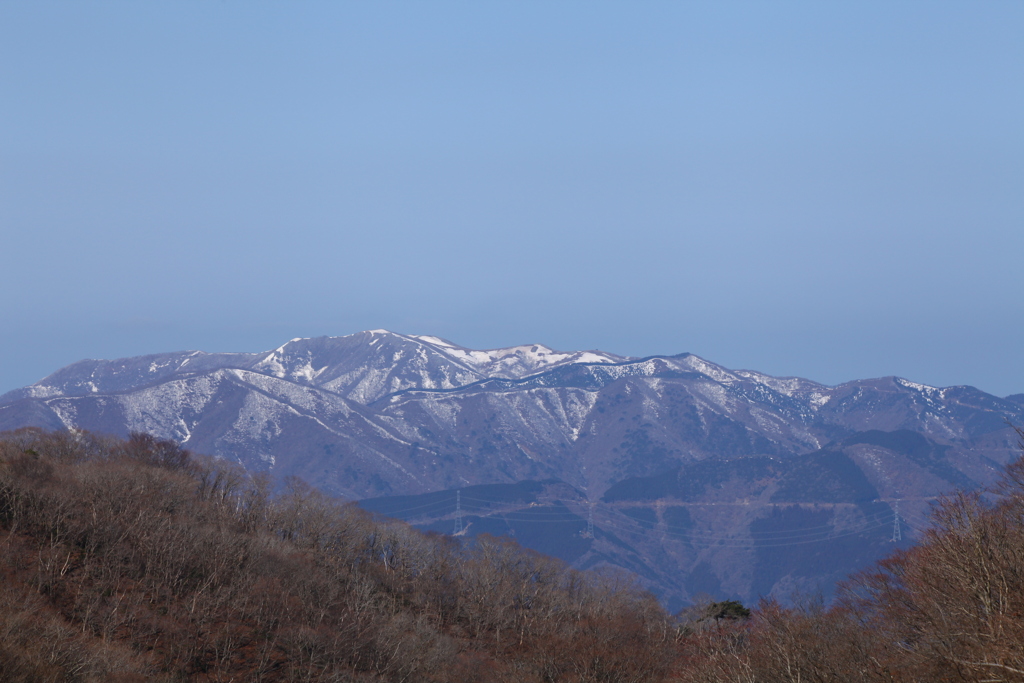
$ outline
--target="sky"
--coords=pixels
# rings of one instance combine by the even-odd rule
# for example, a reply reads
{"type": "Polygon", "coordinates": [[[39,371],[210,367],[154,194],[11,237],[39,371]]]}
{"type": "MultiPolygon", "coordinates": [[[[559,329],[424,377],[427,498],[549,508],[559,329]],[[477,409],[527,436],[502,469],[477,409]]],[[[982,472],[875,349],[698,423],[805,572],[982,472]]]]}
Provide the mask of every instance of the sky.
{"type": "Polygon", "coordinates": [[[24,386],[74,361],[181,350],[260,351],[293,339],[377,329],[439,336],[476,349],[540,342],[561,350],[594,349],[635,356],[691,352],[728,367],[834,383],[893,374],[937,386],[969,384],[998,395],[1024,392],[1024,8],[1020,1],[650,2],[345,2],[289,1],[61,2],[11,0],[0,4],[0,389],[24,386]]]}

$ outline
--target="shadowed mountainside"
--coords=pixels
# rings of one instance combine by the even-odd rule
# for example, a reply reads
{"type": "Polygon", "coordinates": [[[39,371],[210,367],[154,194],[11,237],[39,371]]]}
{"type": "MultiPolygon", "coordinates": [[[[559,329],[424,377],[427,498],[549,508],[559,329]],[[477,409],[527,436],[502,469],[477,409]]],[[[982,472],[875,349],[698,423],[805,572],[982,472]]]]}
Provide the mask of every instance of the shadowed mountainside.
{"type": "Polygon", "coordinates": [[[119,435],[140,430],[280,477],[296,475],[327,492],[353,499],[423,496],[446,491],[452,505],[429,516],[395,508],[396,514],[428,529],[454,530],[455,490],[474,486],[558,481],[560,489],[545,483],[545,517],[535,509],[498,522],[494,513],[467,518],[469,535],[481,529],[503,529],[537,548],[560,547],[575,565],[628,567],[668,604],[681,604],[700,591],[747,600],[799,590],[830,592],[835,580],[888,550],[897,506],[906,539],[917,538],[933,501],[945,491],[989,484],[1014,454],[1014,437],[1006,422],[1024,423],[1024,403],[1018,395],[1000,399],[970,387],[935,388],[894,377],[855,381],[832,387],[805,380],[729,370],[691,354],[637,359],[592,351],[561,353],[538,344],[480,352],[436,338],[375,331],[335,338],[297,339],[265,354],[208,354],[194,351],[71,365],[31,386],[0,396],[0,427],[82,428],[119,435]]]}

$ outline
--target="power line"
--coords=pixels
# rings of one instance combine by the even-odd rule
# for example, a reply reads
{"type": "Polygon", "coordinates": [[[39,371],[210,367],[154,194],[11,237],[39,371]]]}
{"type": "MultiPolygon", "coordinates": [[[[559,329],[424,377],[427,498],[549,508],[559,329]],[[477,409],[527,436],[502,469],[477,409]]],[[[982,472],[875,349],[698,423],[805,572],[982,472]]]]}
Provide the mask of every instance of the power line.
{"type": "MultiPolygon", "coordinates": [[[[704,531],[683,527],[676,527],[669,525],[661,525],[655,526],[654,522],[641,522],[627,515],[616,514],[609,510],[604,510],[602,526],[609,526],[633,533],[644,533],[655,531],[677,537],[695,540],[731,540],[731,537],[721,536],[712,531],[704,531]]],[[[755,541],[772,542],[794,540],[815,537],[827,538],[834,535],[837,529],[834,522],[825,525],[761,531],[745,530],[744,534],[755,541]]],[[[881,510],[864,517],[851,526],[865,529],[891,525],[891,510],[881,510]]]]}
{"type": "MultiPolygon", "coordinates": [[[[865,516],[850,527],[837,531],[835,523],[805,527],[759,531],[746,530],[738,537],[732,535],[724,536],[710,530],[702,531],[690,528],[640,521],[609,506],[596,511],[597,503],[589,501],[584,537],[595,538],[595,512],[602,513],[601,527],[631,534],[644,534],[655,532],[700,546],[722,545],[728,547],[780,547],[826,541],[871,531],[890,524],[890,517],[895,511],[876,512],[865,516]]],[[[508,523],[552,524],[583,523],[583,519],[570,509],[556,510],[544,505],[539,509],[521,508],[506,512],[493,511],[490,515],[483,509],[484,517],[501,517],[508,523]]],[[[466,533],[461,490],[456,490],[453,536],[466,533]]],[[[898,500],[892,524],[894,539],[901,540],[903,523],[918,531],[923,524],[916,524],[898,511],[898,500]]],[[[421,510],[443,504],[443,500],[405,508],[409,511],[421,510]]],[[[398,509],[390,514],[401,513],[398,509]]]]}
{"type": "MultiPolygon", "coordinates": [[[[669,532],[668,535],[683,541],[688,541],[697,547],[713,547],[756,548],[785,547],[832,541],[836,539],[849,537],[888,527],[890,523],[887,514],[885,518],[875,523],[868,522],[853,528],[849,528],[837,533],[833,529],[830,533],[813,534],[783,538],[773,538],[760,539],[755,537],[747,539],[742,536],[725,536],[673,533],[669,532]]],[[[615,522],[601,522],[602,528],[608,528],[617,530],[627,533],[641,533],[635,528],[630,528],[615,522]]]]}
{"type": "Polygon", "coordinates": [[[455,519],[453,535],[461,535],[464,531],[461,504],[461,490],[458,490],[456,497],[456,502],[455,519]]]}

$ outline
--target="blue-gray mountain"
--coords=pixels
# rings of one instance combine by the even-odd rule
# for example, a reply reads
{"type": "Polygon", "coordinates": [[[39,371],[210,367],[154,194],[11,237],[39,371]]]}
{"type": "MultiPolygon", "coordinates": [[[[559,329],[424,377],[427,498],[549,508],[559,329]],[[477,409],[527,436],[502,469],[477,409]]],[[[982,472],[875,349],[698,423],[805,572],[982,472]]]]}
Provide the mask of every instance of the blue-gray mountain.
{"type": "Polygon", "coordinates": [[[702,592],[748,600],[762,594],[830,590],[835,581],[890,550],[897,504],[902,538],[913,538],[923,526],[931,499],[953,488],[987,485],[1016,453],[1016,438],[1006,421],[1024,424],[1024,395],[999,398],[969,387],[936,388],[892,377],[825,386],[808,380],[729,370],[690,354],[637,359],[596,352],[560,353],[540,345],[476,352],[437,338],[372,331],[338,338],[295,339],[270,353],[212,354],[195,351],[73,364],[28,387],[0,396],[0,430],[22,427],[81,428],[116,434],[142,430],[279,476],[296,475],[332,494],[365,500],[364,505],[448,533],[454,529],[458,488],[466,533],[501,533],[580,566],[624,566],[673,605],[702,592]]]}

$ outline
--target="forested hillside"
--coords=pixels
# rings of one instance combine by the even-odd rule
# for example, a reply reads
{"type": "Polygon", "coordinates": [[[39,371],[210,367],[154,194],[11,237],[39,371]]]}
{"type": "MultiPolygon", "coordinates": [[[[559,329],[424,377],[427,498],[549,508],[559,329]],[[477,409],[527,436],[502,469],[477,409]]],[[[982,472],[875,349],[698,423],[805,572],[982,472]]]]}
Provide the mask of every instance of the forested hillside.
{"type": "Polygon", "coordinates": [[[354,506],[336,503],[294,480],[280,496],[270,497],[268,482],[218,461],[197,459],[170,442],[139,435],[123,442],[82,433],[22,431],[6,435],[0,446],[0,679],[5,681],[124,680],[450,681],[657,680],[667,675],[673,641],[670,621],[653,598],[496,539],[480,539],[469,549],[447,537],[421,534],[402,523],[374,519],[354,506]]]}
{"type": "Polygon", "coordinates": [[[810,600],[792,609],[765,601],[749,613],[739,604],[702,602],[672,617],[654,599],[611,576],[577,571],[504,540],[480,535],[470,543],[417,531],[325,497],[295,479],[279,486],[220,461],[197,457],[172,442],[137,434],[125,441],[84,433],[23,430],[0,437],[0,679],[7,681],[417,681],[485,682],[796,681],[1024,681],[1024,463],[1013,463],[997,488],[988,494],[960,493],[938,507],[933,528],[916,548],[899,552],[844,587],[837,603],[827,607],[810,600]]]}
{"type": "Polygon", "coordinates": [[[1006,423],[1024,424],[1024,396],[997,397],[967,386],[938,388],[895,377],[857,380],[836,386],[724,367],[690,354],[633,358],[592,351],[558,352],[540,344],[489,350],[469,349],[438,338],[375,330],[346,336],[295,339],[265,353],[227,354],[194,351],[75,363],[30,386],[0,396],[0,431],[25,427],[86,430],[123,436],[140,431],[281,479],[296,475],[326,494],[367,501],[367,506],[429,530],[452,531],[460,491],[468,510],[482,500],[486,509],[466,518],[467,534],[513,535],[521,545],[560,557],[577,569],[611,566],[627,570],[673,612],[703,593],[753,604],[764,594],[783,598],[795,589],[832,595],[836,584],[890,553],[893,523],[899,514],[907,543],[919,540],[932,502],[952,490],[990,486],[1016,454],[1015,435],[1006,423]],[[511,499],[494,506],[494,485],[513,495],[543,487],[519,509],[511,499]]]}

